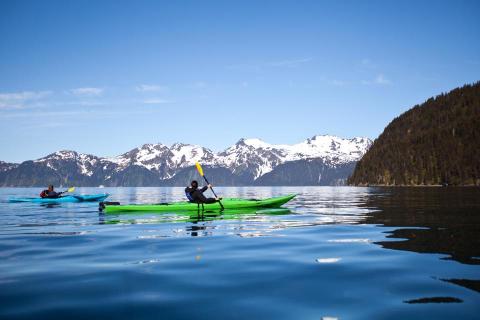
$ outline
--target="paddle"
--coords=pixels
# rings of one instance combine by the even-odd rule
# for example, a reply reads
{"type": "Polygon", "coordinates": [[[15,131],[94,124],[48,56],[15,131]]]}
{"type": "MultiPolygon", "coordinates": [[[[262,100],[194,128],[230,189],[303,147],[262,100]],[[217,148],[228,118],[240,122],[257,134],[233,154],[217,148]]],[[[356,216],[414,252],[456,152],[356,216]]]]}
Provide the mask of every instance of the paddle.
{"type": "MultiPolygon", "coordinates": [[[[196,162],[195,165],[199,173],[204,179],[208,186],[209,185],[210,185],[209,181],[208,181],[203,172],[203,170],[199,162],[196,162]]],[[[215,197],[218,198],[218,197],[214,191],[212,187],[210,188],[215,197]]],[[[223,211],[224,209],[224,207],[220,200],[218,200],[219,203],[222,209],[223,211]]]]}
{"type": "Polygon", "coordinates": [[[69,187],[67,191],[64,192],[69,192],[70,193],[75,191],[75,187],[70,187],[70,189],[69,187]]]}
{"type": "Polygon", "coordinates": [[[75,191],[75,187],[71,187],[67,189],[67,190],[60,193],[61,194],[74,192],[75,191]]]}

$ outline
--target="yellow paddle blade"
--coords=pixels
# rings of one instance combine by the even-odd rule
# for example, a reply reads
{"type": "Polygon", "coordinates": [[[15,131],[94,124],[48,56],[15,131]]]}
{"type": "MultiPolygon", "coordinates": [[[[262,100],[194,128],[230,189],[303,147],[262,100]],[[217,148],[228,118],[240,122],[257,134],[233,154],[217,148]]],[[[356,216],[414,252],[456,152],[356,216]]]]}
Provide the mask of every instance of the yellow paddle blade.
{"type": "Polygon", "coordinates": [[[71,187],[66,191],[70,192],[74,192],[75,191],[75,187],[71,187]]]}
{"type": "Polygon", "coordinates": [[[195,165],[198,171],[201,176],[204,176],[202,167],[201,166],[199,162],[196,162],[195,165]]]}

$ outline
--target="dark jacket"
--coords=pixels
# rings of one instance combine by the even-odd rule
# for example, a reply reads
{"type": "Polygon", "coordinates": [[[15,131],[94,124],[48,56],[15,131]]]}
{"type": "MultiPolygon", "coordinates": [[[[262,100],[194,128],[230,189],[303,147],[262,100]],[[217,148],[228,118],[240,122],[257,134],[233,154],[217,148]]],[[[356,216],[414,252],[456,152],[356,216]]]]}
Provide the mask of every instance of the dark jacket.
{"type": "Polygon", "coordinates": [[[59,198],[63,192],[50,191],[46,190],[42,191],[41,196],[43,198],[59,198]]]}
{"type": "Polygon", "coordinates": [[[185,188],[185,192],[189,193],[190,194],[194,193],[195,192],[203,193],[204,192],[208,189],[208,186],[205,186],[199,189],[200,188],[197,188],[189,187],[185,188]]]}
{"type": "Polygon", "coordinates": [[[205,186],[201,188],[195,188],[189,187],[185,188],[185,193],[190,195],[191,201],[198,203],[213,203],[217,201],[213,198],[206,198],[203,194],[208,188],[208,186],[205,186]]]}

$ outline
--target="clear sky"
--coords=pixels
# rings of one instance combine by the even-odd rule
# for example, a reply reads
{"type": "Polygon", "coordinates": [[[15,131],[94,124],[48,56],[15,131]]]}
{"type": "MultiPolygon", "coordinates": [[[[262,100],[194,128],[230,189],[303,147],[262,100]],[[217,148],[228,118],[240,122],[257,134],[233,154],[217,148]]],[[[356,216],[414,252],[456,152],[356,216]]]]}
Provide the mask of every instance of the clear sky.
{"type": "Polygon", "coordinates": [[[17,162],[40,157],[60,149],[69,149],[101,156],[114,156],[146,143],[161,142],[167,144],[178,142],[200,144],[217,151],[226,148],[242,137],[257,137],[271,143],[296,143],[316,134],[333,134],[343,137],[366,136],[375,139],[393,118],[429,97],[480,79],[480,1],[159,1],[2,1],[0,5],[0,160],[17,162]]]}

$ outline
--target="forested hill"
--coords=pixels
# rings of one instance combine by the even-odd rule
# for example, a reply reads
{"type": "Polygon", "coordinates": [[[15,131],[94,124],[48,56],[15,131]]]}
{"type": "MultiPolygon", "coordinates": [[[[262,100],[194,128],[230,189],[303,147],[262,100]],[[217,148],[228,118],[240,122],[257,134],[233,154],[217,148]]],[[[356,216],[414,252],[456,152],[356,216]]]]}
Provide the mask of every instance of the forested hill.
{"type": "Polygon", "coordinates": [[[472,85],[467,85],[430,99],[421,105],[417,105],[392,121],[386,128],[359,162],[349,180],[350,185],[437,185],[446,183],[450,185],[480,185],[480,81],[472,85]]]}

